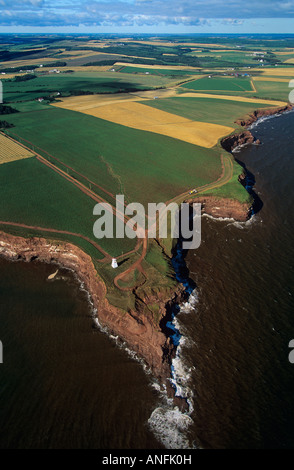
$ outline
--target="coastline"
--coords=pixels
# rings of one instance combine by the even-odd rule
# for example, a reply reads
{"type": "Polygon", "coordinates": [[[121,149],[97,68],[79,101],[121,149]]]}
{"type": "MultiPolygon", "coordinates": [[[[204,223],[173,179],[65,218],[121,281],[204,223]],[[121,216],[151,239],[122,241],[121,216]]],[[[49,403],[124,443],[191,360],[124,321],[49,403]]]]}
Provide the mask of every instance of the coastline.
{"type": "MultiPolygon", "coordinates": [[[[146,315],[140,305],[137,311],[124,312],[113,306],[107,300],[107,288],[104,282],[99,276],[95,268],[91,257],[74,245],[69,243],[54,243],[42,238],[27,238],[11,235],[0,230],[0,256],[12,261],[32,262],[37,261],[50,264],[54,264],[66,269],[72,270],[88,292],[99,322],[104,327],[111,333],[120,337],[137,354],[143,359],[158,381],[167,388],[168,395],[173,398],[172,388],[169,381],[171,364],[175,351],[170,339],[155,324],[152,318],[146,315]]],[[[178,289],[172,292],[165,292],[160,299],[156,298],[140,299],[140,303],[147,305],[156,301],[159,306],[162,318],[166,317],[166,312],[171,309],[173,305],[180,303],[185,299],[184,288],[179,284],[178,289]]],[[[179,397],[175,397],[175,403],[183,409],[186,405],[179,397]]]]}
{"type": "MultiPolygon", "coordinates": [[[[154,294],[148,298],[138,298],[136,304],[136,311],[125,312],[111,305],[107,299],[107,286],[99,276],[90,256],[71,243],[50,242],[44,238],[27,238],[11,235],[0,230],[0,255],[12,261],[20,261],[29,262],[38,261],[57,265],[73,271],[88,292],[99,322],[103,327],[127,343],[130,348],[143,359],[154,375],[167,390],[168,395],[181,410],[187,410],[187,403],[185,399],[175,396],[175,390],[171,384],[172,372],[172,361],[176,357],[177,349],[166,332],[155,323],[151,315],[146,315],[146,305],[158,303],[161,321],[165,325],[173,308],[187,300],[187,294],[183,285],[180,281],[177,289],[154,294]]],[[[250,205],[241,203],[232,199],[209,196],[202,196],[197,199],[202,205],[205,213],[216,218],[231,218],[244,223],[250,216],[250,205]]],[[[222,147],[227,151],[232,152],[236,147],[249,143],[253,143],[255,140],[249,129],[224,138],[221,143],[222,147]]],[[[294,108],[289,105],[278,109],[267,109],[254,112],[246,121],[242,121],[242,126],[250,126],[260,118],[283,113],[294,108]]],[[[239,177],[240,184],[246,179],[245,171],[239,177]]]]}

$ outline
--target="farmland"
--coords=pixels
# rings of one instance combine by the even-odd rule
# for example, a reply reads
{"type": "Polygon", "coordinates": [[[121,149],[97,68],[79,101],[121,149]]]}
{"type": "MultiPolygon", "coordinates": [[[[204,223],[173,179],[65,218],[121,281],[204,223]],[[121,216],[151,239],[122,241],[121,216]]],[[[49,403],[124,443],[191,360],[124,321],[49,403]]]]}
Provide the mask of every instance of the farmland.
{"type": "Polygon", "coordinates": [[[215,91],[238,92],[253,92],[252,86],[250,80],[246,78],[241,78],[237,79],[233,78],[220,78],[205,78],[190,82],[182,86],[182,87],[193,90],[200,91],[206,91],[206,92],[210,91],[217,92],[215,91]]]}
{"type": "Polygon", "coordinates": [[[82,112],[95,117],[132,128],[172,137],[176,136],[177,139],[199,146],[207,148],[211,148],[215,146],[220,138],[230,133],[235,129],[215,124],[193,121],[183,118],[178,117],[173,114],[167,112],[145,107],[144,103],[126,102],[118,102],[110,105],[100,106],[98,108],[84,109],[83,105],[74,109],[77,111],[82,110],[82,112]]]}
{"type": "MultiPolygon", "coordinates": [[[[29,38],[14,37],[9,49],[0,51],[5,104],[10,104],[17,112],[4,117],[11,127],[4,131],[15,141],[0,138],[0,168],[1,201],[0,220],[8,232],[31,236],[44,236],[50,240],[71,241],[91,255],[98,273],[106,284],[108,300],[122,310],[135,309],[135,297],[125,293],[137,287],[142,297],[154,288],[175,286],[171,265],[158,244],[146,240],[108,239],[96,240],[93,234],[93,207],[98,202],[106,202],[114,207],[116,194],[124,194],[126,203],[137,201],[146,207],[149,202],[185,201],[192,188],[198,188],[195,199],[203,194],[250,204],[252,199],[237,179],[243,170],[232,157],[223,150],[220,144],[222,138],[241,129],[236,121],[258,109],[279,107],[288,103],[288,80],[293,77],[294,44],[290,40],[255,41],[250,38],[199,38],[122,38],[87,36],[78,38],[53,36],[31,39],[36,49],[30,54],[29,38]],[[110,265],[112,255],[122,259],[123,263],[115,272],[110,265]]],[[[166,240],[161,245],[171,256],[172,240],[166,240]]],[[[154,319],[159,315],[154,305],[154,319]]]]}

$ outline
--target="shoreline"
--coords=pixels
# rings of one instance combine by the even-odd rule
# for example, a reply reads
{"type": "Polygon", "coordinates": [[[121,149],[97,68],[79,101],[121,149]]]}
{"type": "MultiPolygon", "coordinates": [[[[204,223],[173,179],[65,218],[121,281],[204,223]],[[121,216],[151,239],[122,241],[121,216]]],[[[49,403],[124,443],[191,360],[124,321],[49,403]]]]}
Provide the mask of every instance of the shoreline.
{"type": "MultiPolygon", "coordinates": [[[[117,335],[137,354],[143,359],[161,385],[166,387],[169,397],[174,399],[175,404],[184,409],[186,405],[179,397],[174,397],[173,390],[170,383],[171,362],[175,353],[174,347],[169,337],[154,324],[153,319],[145,314],[139,306],[138,311],[124,312],[113,306],[107,300],[107,287],[97,272],[90,256],[71,243],[51,242],[43,238],[25,238],[0,231],[0,256],[12,261],[32,262],[37,261],[57,265],[63,268],[73,271],[88,293],[99,323],[108,329],[111,334],[117,335]]],[[[167,292],[160,298],[141,299],[145,306],[156,301],[158,302],[163,320],[167,316],[167,312],[175,305],[185,300],[184,289],[180,283],[178,288],[172,292],[167,292]]]]}

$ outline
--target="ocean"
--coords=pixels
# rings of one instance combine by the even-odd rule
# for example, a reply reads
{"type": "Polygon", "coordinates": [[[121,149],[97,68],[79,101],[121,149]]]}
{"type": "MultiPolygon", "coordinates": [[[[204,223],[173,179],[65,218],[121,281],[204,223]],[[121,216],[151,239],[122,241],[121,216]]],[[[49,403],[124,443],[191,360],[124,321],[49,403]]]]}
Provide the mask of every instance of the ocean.
{"type": "Polygon", "coordinates": [[[202,448],[294,448],[294,430],[292,424],[294,417],[294,367],[288,360],[290,340],[294,339],[294,250],[293,246],[294,160],[293,139],[294,117],[294,112],[266,119],[253,126],[252,133],[263,142],[260,146],[251,145],[238,150],[234,155],[250,171],[254,190],[259,198],[258,211],[246,224],[203,216],[202,243],[198,250],[188,252],[185,260],[188,270],[187,286],[194,286],[188,303],[182,305],[174,321],[179,339],[178,353],[173,365],[174,382],[179,393],[186,396],[190,406],[189,414],[180,413],[159,389],[158,385],[149,372],[116,338],[110,338],[97,327],[87,295],[71,273],[61,270],[53,283],[46,279],[56,267],[37,263],[12,263],[0,258],[0,336],[4,349],[4,363],[0,365],[0,448],[92,448],[113,449],[202,448]]]}

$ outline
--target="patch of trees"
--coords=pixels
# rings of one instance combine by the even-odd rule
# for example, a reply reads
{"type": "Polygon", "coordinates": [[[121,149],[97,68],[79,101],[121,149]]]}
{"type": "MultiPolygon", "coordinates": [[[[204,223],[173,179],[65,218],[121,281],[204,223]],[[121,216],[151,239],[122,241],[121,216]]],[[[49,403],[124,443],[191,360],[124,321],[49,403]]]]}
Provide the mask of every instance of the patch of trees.
{"type": "Polygon", "coordinates": [[[92,62],[84,64],[83,66],[87,67],[94,66],[112,66],[118,61],[116,60],[101,60],[103,61],[96,62],[92,62]]]}
{"type": "Polygon", "coordinates": [[[1,105],[0,106],[0,115],[6,115],[16,113],[20,112],[19,111],[9,106],[1,105]]]}
{"type": "Polygon", "coordinates": [[[58,67],[65,67],[67,66],[67,62],[59,61],[55,61],[57,62],[54,62],[46,64],[44,65],[47,67],[57,68],[58,67]]]}
{"type": "Polygon", "coordinates": [[[15,82],[24,82],[38,78],[37,77],[37,76],[33,74],[25,74],[27,75],[20,76],[16,76],[14,79],[15,82]]]}
{"type": "Polygon", "coordinates": [[[6,121],[0,121],[0,129],[6,129],[14,127],[14,125],[10,123],[9,123],[6,121]]]}
{"type": "Polygon", "coordinates": [[[34,50],[24,51],[17,51],[13,52],[8,50],[0,51],[0,61],[8,61],[17,59],[21,58],[25,58],[28,56],[33,55],[38,53],[42,53],[46,52],[42,49],[32,49],[34,50]]]}

